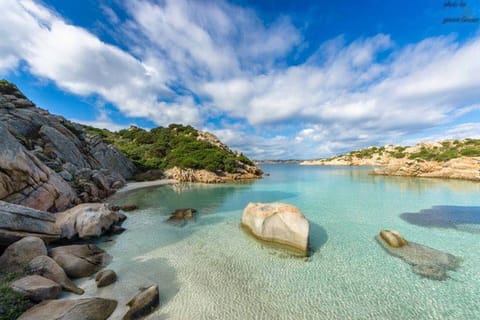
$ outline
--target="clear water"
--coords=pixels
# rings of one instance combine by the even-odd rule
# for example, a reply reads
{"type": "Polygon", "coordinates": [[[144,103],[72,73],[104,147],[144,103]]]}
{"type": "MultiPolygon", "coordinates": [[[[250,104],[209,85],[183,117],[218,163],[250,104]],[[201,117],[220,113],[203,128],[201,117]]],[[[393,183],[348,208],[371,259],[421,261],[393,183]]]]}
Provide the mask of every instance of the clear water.
{"type": "Polygon", "coordinates": [[[119,280],[114,285],[97,291],[91,279],[81,283],[89,293],[119,299],[120,305],[113,318],[119,317],[126,310],[123,306],[139,287],[155,283],[159,285],[162,305],[149,319],[454,319],[480,319],[480,184],[471,182],[369,176],[369,168],[347,168],[286,165],[269,165],[263,169],[272,175],[256,182],[224,185],[186,185],[164,186],[133,191],[116,199],[116,203],[135,203],[141,208],[130,214],[124,225],[128,230],[111,241],[100,243],[114,258],[109,267],[118,272],[119,280]],[[240,228],[239,223],[243,208],[250,202],[287,202],[299,207],[311,223],[311,243],[316,250],[310,258],[296,258],[283,251],[258,242],[240,228]],[[373,238],[383,228],[399,230],[407,239],[459,256],[463,259],[461,266],[445,281],[428,280],[413,273],[410,266],[399,259],[388,255],[373,238]],[[164,223],[169,212],[182,207],[195,207],[200,212],[197,221],[180,228],[164,223]],[[448,222],[439,225],[438,221],[431,226],[422,219],[407,221],[400,216],[405,213],[417,213],[421,211],[448,222]],[[456,219],[456,212],[463,212],[469,219],[456,219]]]}

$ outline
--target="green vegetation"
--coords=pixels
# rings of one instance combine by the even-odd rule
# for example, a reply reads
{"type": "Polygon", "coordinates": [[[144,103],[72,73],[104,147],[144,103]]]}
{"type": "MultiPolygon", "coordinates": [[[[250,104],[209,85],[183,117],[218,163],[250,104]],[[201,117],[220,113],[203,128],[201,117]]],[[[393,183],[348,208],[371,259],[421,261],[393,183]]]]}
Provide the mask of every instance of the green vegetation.
{"type": "Polygon", "coordinates": [[[12,290],[8,283],[12,281],[16,278],[16,274],[0,274],[0,320],[8,320],[17,318],[27,309],[29,305],[29,301],[21,294],[12,290]]]}
{"type": "Polygon", "coordinates": [[[0,82],[0,92],[4,94],[11,94],[18,90],[16,86],[8,81],[4,79],[1,79],[0,82]]]}
{"type": "Polygon", "coordinates": [[[419,152],[410,154],[408,159],[419,159],[441,161],[447,161],[455,158],[464,157],[476,157],[480,156],[480,140],[474,139],[467,139],[462,141],[458,140],[452,141],[445,141],[441,142],[441,147],[436,147],[430,148],[422,147],[419,152]]]}
{"type": "Polygon", "coordinates": [[[91,127],[85,127],[86,131],[91,134],[100,136],[105,142],[112,143],[134,163],[141,168],[146,170],[153,169],[168,169],[176,166],[181,168],[204,169],[211,171],[223,171],[233,173],[243,164],[253,165],[253,162],[242,154],[237,155],[229,150],[215,145],[205,140],[198,139],[199,134],[197,130],[190,126],[185,126],[176,124],[172,124],[166,128],[160,127],[147,131],[140,128],[134,127],[116,132],[111,132],[105,129],[99,129],[91,127]]]}

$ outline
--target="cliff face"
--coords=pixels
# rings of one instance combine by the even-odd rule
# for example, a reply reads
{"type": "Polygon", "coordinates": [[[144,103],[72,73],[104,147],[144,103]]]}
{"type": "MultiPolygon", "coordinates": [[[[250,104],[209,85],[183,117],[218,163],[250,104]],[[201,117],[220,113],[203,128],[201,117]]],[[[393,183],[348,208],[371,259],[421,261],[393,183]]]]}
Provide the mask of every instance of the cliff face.
{"type": "Polygon", "coordinates": [[[358,166],[377,166],[372,173],[378,175],[446,178],[480,181],[480,140],[468,139],[463,140],[447,140],[439,142],[428,143],[422,142],[410,147],[396,146],[372,147],[327,159],[313,160],[305,161],[300,164],[305,165],[323,165],[358,166]]]}
{"type": "Polygon", "coordinates": [[[7,82],[0,81],[0,200],[30,207],[41,210],[60,211],[80,202],[97,201],[110,195],[135,173],[136,167],[122,154],[112,146],[105,143],[99,138],[86,133],[82,126],[71,122],[60,116],[52,115],[45,110],[38,108],[30,101],[13,85],[7,82]]]}

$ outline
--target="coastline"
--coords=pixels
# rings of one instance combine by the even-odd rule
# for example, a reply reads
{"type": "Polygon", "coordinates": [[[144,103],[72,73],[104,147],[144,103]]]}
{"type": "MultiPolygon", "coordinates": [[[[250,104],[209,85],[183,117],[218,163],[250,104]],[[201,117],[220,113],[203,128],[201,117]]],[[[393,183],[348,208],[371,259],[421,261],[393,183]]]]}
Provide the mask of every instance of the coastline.
{"type": "Polygon", "coordinates": [[[158,180],[139,182],[127,182],[127,184],[118,190],[115,194],[125,193],[126,192],[139,189],[155,186],[168,185],[179,183],[180,181],[173,179],[158,179],[158,180]]]}

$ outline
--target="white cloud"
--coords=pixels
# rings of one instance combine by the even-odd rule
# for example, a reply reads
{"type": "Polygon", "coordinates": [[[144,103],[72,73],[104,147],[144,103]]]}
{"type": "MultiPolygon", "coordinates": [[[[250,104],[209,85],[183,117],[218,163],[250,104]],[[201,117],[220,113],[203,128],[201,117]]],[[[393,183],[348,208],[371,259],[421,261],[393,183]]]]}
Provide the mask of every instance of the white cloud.
{"type": "MultiPolygon", "coordinates": [[[[96,95],[113,104],[127,117],[143,117],[161,125],[178,122],[210,127],[234,147],[256,158],[285,158],[314,157],[379,143],[391,143],[436,127],[449,127],[461,117],[477,111],[480,98],[480,35],[462,42],[450,36],[431,38],[399,48],[388,35],[380,34],[348,43],[340,36],[320,45],[317,51],[304,61],[292,66],[285,66],[285,58],[304,44],[301,34],[286,17],[279,17],[267,25],[253,11],[221,1],[166,0],[161,2],[144,0],[124,2],[130,18],[123,22],[111,8],[99,6],[111,23],[118,25],[116,40],[122,39],[125,50],[102,41],[89,31],[68,23],[56,13],[32,0],[2,0],[0,10],[3,14],[0,24],[0,74],[14,71],[22,61],[33,75],[53,81],[62,89],[80,95],[96,95]],[[209,117],[234,118],[247,123],[243,128],[233,128],[208,122],[209,117]],[[282,132],[283,126],[289,126],[288,132],[282,132]],[[267,136],[265,127],[272,130],[267,136]],[[247,130],[258,134],[245,134],[247,130]]],[[[472,127],[466,124],[454,134],[474,134],[472,127]]],[[[109,118],[96,120],[97,125],[114,127],[109,118]]]]}

